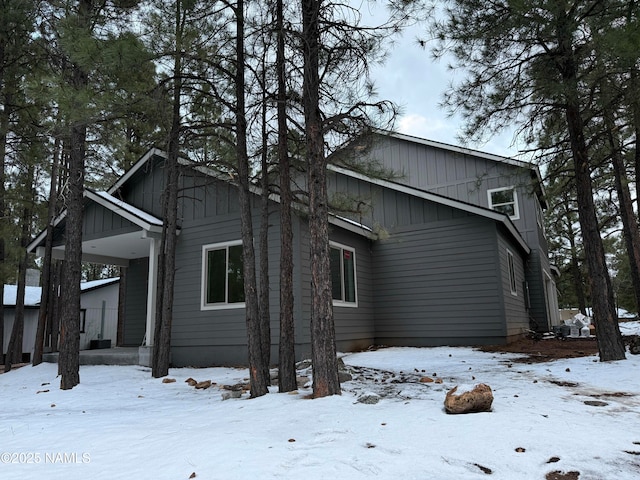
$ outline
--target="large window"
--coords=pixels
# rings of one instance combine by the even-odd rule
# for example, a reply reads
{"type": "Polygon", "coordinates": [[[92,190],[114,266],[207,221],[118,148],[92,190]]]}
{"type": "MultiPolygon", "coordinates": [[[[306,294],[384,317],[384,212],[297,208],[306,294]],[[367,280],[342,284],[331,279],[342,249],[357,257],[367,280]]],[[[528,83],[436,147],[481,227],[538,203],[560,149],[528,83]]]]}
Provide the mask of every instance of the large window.
{"type": "Polygon", "coordinates": [[[241,241],[203,246],[202,309],[244,307],[244,291],[242,249],[241,241]]]}
{"type": "Polygon", "coordinates": [[[493,189],[488,191],[489,208],[498,211],[507,215],[513,220],[515,220],[519,218],[517,195],[514,187],[506,187],[504,188],[493,189]]]}
{"type": "Polygon", "coordinates": [[[356,272],[355,257],[355,250],[351,248],[341,245],[332,243],[330,247],[330,260],[332,283],[332,290],[334,305],[351,306],[357,306],[356,272]]]}
{"type": "Polygon", "coordinates": [[[508,270],[510,286],[510,290],[512,295],[517,295],[517,284],[515,268],[514,257],[513,253],[507,249],[508,270]]]}

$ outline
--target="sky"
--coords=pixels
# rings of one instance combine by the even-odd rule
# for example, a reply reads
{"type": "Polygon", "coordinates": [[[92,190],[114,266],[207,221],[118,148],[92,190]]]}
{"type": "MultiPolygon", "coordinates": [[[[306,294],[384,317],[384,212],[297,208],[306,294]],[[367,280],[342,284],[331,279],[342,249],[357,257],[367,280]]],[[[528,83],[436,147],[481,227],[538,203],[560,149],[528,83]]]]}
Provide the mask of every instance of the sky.
{"type": "MultiPolygon", "coordinates": [[[[440,347],[436,348],[391,348],[341,355],[353,379],[342,384],[342,395],[312,400],[308,380],[297,392],[279,394],[275,386],[263,397],[251,400],[245,391],[240,398],[224,400],[224,386],[247,382],[248,370],[240,368],[170,369],[171,384],[151,377],[150,369],[139,366],[81,366],[79,385],[68,391],[60,390],[56,364],[22,367],[0,375],[0,478],[32,480],[117,480],[121,479],[222,480],[246,479],[311,480],[341,479],[472,480],[543,480],[552,472],[580,472],[579,480],[636,480],[640,474],[640,356],[628,354],[626,360],[602,363],[592,356],[542,363],[517,362],[518,355],[480,352],[468,347],[440,347]],[[445,394],[456,385],[460,394],[480,383],[490,386],[494,397],[491,411],[464,415],[447,415],[443,406],[445,394]],[[215,382],[209,389],[196,389],[185,382],[190,378],[215,382]],[[362,403],[367,396],[378,403],[362,403]],[[429,377],[442,383],[420,381],[429,377]]],[[[625,334],[640,333],[640,322],[625,322],[625,334]]],[[[310,374],[309,368],[298,371],[301,378],[310,374]]]]}
{"type": "MultiPolygon", "coordinates": [[[[431,46],[422,47],[417,43],[417,38],[425,39],[425,25],[416,25],[408,28],[395,42],[384,65],[376,67],[372,72],[380,99],[392,100],[402,108],[402,113],[397,122],[397,130],[403,133],[445,143],[461,146],[499,155],[513,157],[517,155],[517,148],[512,145],[514,128],[507,128],[504,133],[489,139],[484,143],[467,143],[463,145],[458,137],[465,119],[458,115],[451,117],[446,110],[439,106],[453,77],[465,75],[463,71],[453,72],[447,69],[447,58],[433,60],[430,51],[431,46]]],[[[375,19],[380,19],[384,14],[384,9],[380,6],[376,7],[365,0],[360,3],[360,11],[365,19],[370,15],[375,19]]]]}

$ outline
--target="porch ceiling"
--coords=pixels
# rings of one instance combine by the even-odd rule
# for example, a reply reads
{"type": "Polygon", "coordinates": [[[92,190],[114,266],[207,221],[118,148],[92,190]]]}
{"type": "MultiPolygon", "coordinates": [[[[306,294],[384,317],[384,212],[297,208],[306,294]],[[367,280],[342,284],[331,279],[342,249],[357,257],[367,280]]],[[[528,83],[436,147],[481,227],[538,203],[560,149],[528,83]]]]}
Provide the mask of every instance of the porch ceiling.
{"type": "MultiPolygon", "coordinates": [[[[82,244],[83,260],[89,262],[127,266],[131,259],[141,258],[149,256],[150,248],[150,243],[153,241],[143,229],[139,231],[88,240],[84,240],[82,244]]],[[[54,247],[53,258],[64,258],[64,245],[54,247]]]]}

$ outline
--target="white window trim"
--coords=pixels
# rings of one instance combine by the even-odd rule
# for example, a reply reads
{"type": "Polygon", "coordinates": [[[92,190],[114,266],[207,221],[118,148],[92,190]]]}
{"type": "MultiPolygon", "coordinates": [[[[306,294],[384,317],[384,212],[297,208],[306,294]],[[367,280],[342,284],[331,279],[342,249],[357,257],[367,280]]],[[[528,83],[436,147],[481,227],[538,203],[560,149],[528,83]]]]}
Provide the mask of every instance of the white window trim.
{"type": "MultiPolygon", "coordinates": [[[[349,302],[338,300],[333,299],[333,306],[339,307],[356,308],[358,307],[358,297],[357,262],[357,258],[356,251],[355,247],[350,246],[334,242],[330,242],[330,248],[338,248],[342,250],[346,249],[347,250],[353,253],[354,277],[354,284],[355,302],[349,302]]],[[[341,279],[344,280],[343,264],[341,261],[341,279]]]]}
{"type": "Polygon", "coordinates": [[[508,275],[509,279],[510,291],[512,295],[516,296],[518,295],[517,288],[517,280],[515,264],[515,257],[513,253],[508,249],[506,249],[507,257],[507,265],[508,275]]]}
{"type": "MultiPolygon", "coordinates": [[[[487,191],[489,208],[496,211],[495,206],[492,201],[492,193],[497,192],[510,190],[513,191],[513,197],[514,215],[508,216],[512,220],[519,220],[519,207],[517,191],[514,185],[507,187],[503,187],[499,188],[491,189],[487,191]]],[[[505,204],[497,204],[498,206],[503,205],[507,205],[505,204]]]]}
{"type": "MultiPolygon", "coordinates": [[[[245,308],[246,302],[232,303],[228,303],[206,304],[206,290],[207,268],[207,252],[211,250],[216,250],[226,248],[233,246],[242,245],[242,240],[234,241],[203,245],[201,259],[201,303],[200,308],[202,311],[236,309],[245,308]]],[[[228,298],[228,290],[225,293],[225,298],[228,298]]],[[[228,285],[224,288],[228,289],[228,285]]]]}

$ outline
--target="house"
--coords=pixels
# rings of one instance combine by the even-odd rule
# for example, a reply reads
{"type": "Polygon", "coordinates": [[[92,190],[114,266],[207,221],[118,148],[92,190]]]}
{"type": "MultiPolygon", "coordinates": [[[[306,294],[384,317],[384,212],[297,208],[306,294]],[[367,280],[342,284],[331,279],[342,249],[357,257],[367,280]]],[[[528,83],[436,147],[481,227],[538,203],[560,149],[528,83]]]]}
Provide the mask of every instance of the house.
{"type": "MultiPolygon", "coordinates": [[[[99,340],[112,340],[112,345],[116,344],[118,316],[119,278],[112,278],[81,283],[81,300],[80,350],[95,348],[95,342],[99,340]]],[[[40,309],[41,286],[26,285],[23,343],[23,353],[26,361],[30,361],[33,355],[39,313],[40,309]]],[[[17,290],[17,285],[4,285],[4,335],[3,352],[6,353],[15,317],[15,310],[17,290]]]]}
{"type": "MultiPolygon", "coordinates": [[[[330,216],[331,261],[337,346],[342,351],[361,349],[374,344],[419,346],[505,343],[533,327],[545,330],[558,319],[555,291],[542,224],[544,194],[537,168],[523,162],[399,134],[377,134],[371,149],[355,148],[356,155],[330,166],[329,189],[336,196],[351,196],[359,207],[330,216]],[[365,173],[359,166],[373,163],[400,173],[399,177],[380,179],[365,173]]],[[[246,333],[241,272],[240,219],[236,188],[228,177],[183,159],[180,178],[179,231],[171,357],[174,365],[246,364],[246,333]]],[[[153,341],[159,245],[162,226],[160,201],[164,182],[164,152],[152,148],[106,192],[86,191],[83,230],[83,253],[85,260],[124,266],[127,270],[122,338],[124,346],[140,346],[140,363],[148,364],[153,341]]],[[[293,216],[296,350],[299,357],[309,356],[310,281],[308,228],[303,212],[293,216]]],[[[272,359],[277,355],[279,287],[279,219],[277,198],[271,200],[269,247],[272,359]]],[[[54,256],[63,257],[65,212],[55,221],[54,256]]],[[[254,196],[254,230],[260,228],[258,195],[254,196]]],[[[28,248],[38,251],[45,243],[41,233],[28,248]]]]}

